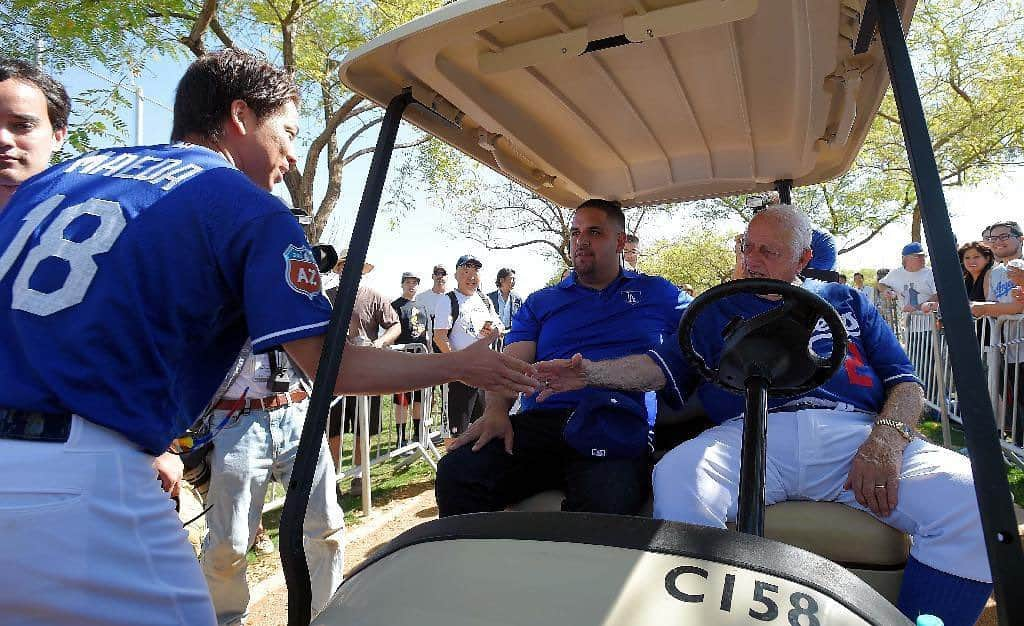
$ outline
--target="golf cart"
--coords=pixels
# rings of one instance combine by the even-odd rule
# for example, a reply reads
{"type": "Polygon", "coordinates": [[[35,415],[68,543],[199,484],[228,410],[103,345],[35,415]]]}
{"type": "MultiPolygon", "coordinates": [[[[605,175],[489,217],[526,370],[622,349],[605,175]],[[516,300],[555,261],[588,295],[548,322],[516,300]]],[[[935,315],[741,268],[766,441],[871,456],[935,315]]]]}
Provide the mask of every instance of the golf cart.
{"type": "MultiPolygon", "coordinates": [[[[346,264],[282,518],[281,553],[289,591],[289,625],[310,623],[309,579],[300,534],[334,378],[342,361],[345,331],[401,119],[405,120],[561,206],[573,207],[592,197],[618,200],[628,206],[775,190],[788,202],[791,188],[830,180],[850,168],[890,81],[896,97],[938,285],[1002,624],[1024,624],[1024,601],[1010,586],[1024,578],[1024,562],[952,234],[901,23],[910,24],[915,0],[460,0],[377,38],[347,56],[339,71],[351,89],[387,107],[355,226],[346,264]]],[[[729,329],[721,362],[704,366],[706,377],[747,396],[738,531],[699,527],[649,518],[529,510],[460,516],[425,523],[393,540],[352,573],[315,624],[587,624],[630,625],[674,623],[909,624],[893,605],[907,554],[907,538],[865,514],[831,503],[783,503],[764,510],[765,398],[816,386],[834,372],[845,355],[845,330],[832,308],[807,292],[778,283],[738,281],[698,297],[682,324],[684,329],[707,303],[740,290],[783,295],[786,315],[746,320],[729,329]],[[805,335],[821,319],[832,329],[833,351],[824,357],[808,353],[805,335]]]]}

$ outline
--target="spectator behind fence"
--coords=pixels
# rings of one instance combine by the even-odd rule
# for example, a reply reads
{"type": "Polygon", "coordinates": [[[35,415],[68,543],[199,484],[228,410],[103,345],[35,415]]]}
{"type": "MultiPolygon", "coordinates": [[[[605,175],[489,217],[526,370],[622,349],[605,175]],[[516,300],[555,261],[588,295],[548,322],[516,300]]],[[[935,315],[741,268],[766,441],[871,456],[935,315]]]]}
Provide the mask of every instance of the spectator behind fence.
{"type": "MultiPolygon", "coordinates": [[[[394,344],[401,332],[398,316],[384,296],[370,287],[359,285],[348,330],[348,342],[354,345],[370,346],[380,349],[394,344]],[[386,329],[384,335],[380,335],[380,328],[386,329]]],[[[340,469],[341,432],[352,432],[358,437],[357,404],[360,400],[355,396],[346,396],[344,403],[338,402],[332,407],[329,424],[329,441],[333,459],[340,469]],[[344,415],[342,420],[342,404],[344,404],[344,415]]],[[[379,434],[381,425],[381,399],[378,394],[368,398],[369,411],[368,420],[370,437],[379,434]]],[[[334,272],[340,276],[345,266],[347,249],[339,251],[339,259],[334,272]]],[[[359,467],[362,461],[361,448],[354,444],[353,461],[355,467],[359,467]]],[[[357,473],[350,488],[350,492],[359,492],[361,488],[361,474],[357,473]]],[[[337,297],[338,288],[328,290],[327,295],[333,306],[337,297]]],[[[373,270],[374,266],[365,262],[362,271],[363,276],[373,270]]]]}
{"type": "MultiPolygon", "coordinates": [[[[988,274],[986,289],[986,302],[972,302],[971,311],[977,317],[995,317],[1024,313],[1024,303],[1015,298],[1013,292],[1015,285],[1011,276],[1020,276],[1012,267],[1021,263],[1022,249],[1021,228],[1016,221],[1002,221],[987,227],[983,232],[983,240],[991,246],[995,261],[988,274]]],[[[1005,416],[1003,431],[1005,435],[1013,435],[1016,445],[1024,444],[1024,375],[1021,364],[1024,360],[1024,352],[1018,344],[1006,346],[1005,351],[996,352],[1001,355],[1003,368],[999,373],[999,390],[1005,401],[1005,416]],[[1016,412],[1016,425],[1013,417],[1016,412]]],[[[1024,327],[1020,322],[1008,321],[1003,323],[1001,335],[992,339],[992,343],[997,344],[1016,340],[1024,336],[1024,327]]]]}
{"type": "MultiPolygon", "coordinates": [[[[459,258],[456,264],[457,289],[449,292],[444,300],[440,300],[434,313],[435,321],[435,341],[441,352],[450,352],[463,350],[479,339],[487,337],[496,340],[502,335],[504,328],[490,300],[479,291],[479,274],[482,264],[476,257],[467,254],[459,258]]],[[[456,381],[448,384],[448,416],[450,433],[454,436],[464,433],[470,424],[483,414],[485,403],[483,390],[456,381]]]]}
{"type": "Polygon", "coordinates": [[[973,241],[964,244],[958,249],[958,253],[963,274],[965,287],[970,302],[986,302],[986,287],[988,283],[991,269],[995,262],[994,252],[988,245],[980,241],[973,241]]]}
{"type": "MultiPolygon", "coordinates": [[[[432,270],[432,285],[430,289],[425,291],[419,291],[414,299],[421,304],[428,317],[428,335],[432,339],[434,331],[434,314],[440,302],[448,300],[446,284],[448,274],[446,268],[443,264],[436,264],[432,270]]],[[[430,348],[435,352],[440,351],[433,339],[430,348]]]]}
{"type": "Polygon", "coordinates": [[[865,296],[866,299],[873,304],[875,303],[875,291],[872,287],[865,285],[865,277],[860,271],[853,274],[853,288],[865,296]]]}
{"type": "Polygon", "coordinates": [[[985,302],[974,302],[971,307],[972,314],[978,317],[986,316],[991,317],[1016,314],[1024,312],[1024,304],[1015,301],[1011,292],[1014,285],[1008,275],[1007,263],[1022,256],[1021,228],[1015,221],[1004,221],[989,226],[983,232],[983,240],[990,246],[995,257],[995,262],[988,273],[985,302]]]}
{"type": "MultiPolygon", "coordinates": [[[[937,292],[931,268],[926,265],[926,254],[922,245],[918,242],[911,242],[902,249],[902,266],[888,273],[879,283],[883,296],[888,299],[896,298],[903,313],[921,312],[928,313],[937,309],[937,292]]],[[[930,330],[930,325],[924,320],[919,320],[925,324],[917,323],[910,330],[930,330]]]]}
{"type": "MultiPolygon", "coordinates": [[[[263,354],[254,354],[247,344],[206,421],[213,432],[224,419],[232,418],[216,435],[210,446],[209,457],[212,478],[203,504],[209,508],[206,517],[208,532],[203,543],[201,565],[220,624],[243,623],[247,617],[250,596],[246,580],[247,550],[256,538],[268,487],[272,480],[288,486],[308,408],[308,395],[301,385],[302,372],[292,364],[283,350],[275,348],[263,354]]],[[[303,545],[310,570],[318,574],[312,578],[312,602],[315,609],[323,608],[341,582],[343,570],[342,532],[344,528],[344,517],[335,493],[335,472],[326,440],[321,436],[320,450],[303,527],[303,545]]]]}
{"type": "MultiPolygon", "coordinates": [[[[565,490],[564,510],[636,514],[650,493],[649,435],[654,416],[647,413],[642,393],[614,395],[598,389],[555,395],[541,406],[534,396],[523,397],[519,414],[509,415],[514,399],[489,393],[484,417],[477,421],[449,449],[438,465],[436,493],[440,516],[499,510],[532,494],[557,487],[565,490]]],[[[680,318],[676,306],[678,290],[665,279],[621,269],[620,255],[626,239],[625,220],[619,203],[589,199],[575,213],[571,222],[570,247],[575,272],[558,284],[530,294],[515,319],[513,331],[507,336],[505,353],[528,361],[570,357],[579,352],[590,358],[612,358],[652,346],[674,331],[680,318]]]]}
{"type": "MultiPolygon", "coordinates": [[[[402,296],[393,301],[391,305],[398,315],[401,327],[401,332],[396,343],[401,344],[419,344],[430,350],[427,335],[428,315],[423,304],[416,299],[420,278],[415,272],[404,272],[401,278],[402,296]]],[[[418,442],[420,438],[422,399],[423,390],[417,390],[393,396],[396,426],[397,448],[406,445],[406,426],[411,411],[414,424],[414,433],[412,441],[418,442]]]]}
{"type": "Polygon", "coordinates": [[[634,234],[628,234],[626,237],[626,242],[623,248],[622,254],[623,268],[633,271],[638,271],[638,254],[639,238],[634,234]]]}
{"type": "Polygon", "coordinates": [[[53,153],[60,148],[67,134],[67,124],[72,104],[63,85],[27,62],[9,58],[0,58],[0,158],[0,212],[22,182],[47,168],[53,153]]]}
{"type": "Polygon", "coordinates": [[[498,289],[487,294],[499,315],[506,332],[512,328],[512,320],[518,312],[523,302],[522,297],[513,291],[516,281],[515,269],[503,268],[498,271],[495,283],[498,289]]]}
{"type": "Polygon", "coordinates": [[[848,278],[846,274],[839,274],[838,279],[838,284],[845,285],[848,283],[848,278]]]}

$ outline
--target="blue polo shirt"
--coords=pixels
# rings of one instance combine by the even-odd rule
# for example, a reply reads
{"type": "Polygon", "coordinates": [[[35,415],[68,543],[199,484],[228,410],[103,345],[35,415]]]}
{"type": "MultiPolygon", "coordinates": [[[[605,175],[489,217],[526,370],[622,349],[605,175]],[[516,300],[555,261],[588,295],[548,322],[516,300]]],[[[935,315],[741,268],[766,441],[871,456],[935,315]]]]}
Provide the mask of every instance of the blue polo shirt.
{"type": "MultiPolygon", "coordinates": [[[[840,405],[874,414],[880,413],[888,389],[905,381],[921,384],[909,359],[889,326],[862,293],[848,286],[808,279],[802,287],[820,296],[832,305],[840,315],[849,336],[846,359],[842,367],[824,384],[800,397],[826,407],[840,405]]],[[[672,406],[680,406],[687,395],[695,388],[710,418],[718,423],[740,415],[744,409],[744,398],[704,381],[683,357],[676,333],[647,353],[662,369],[666,379],[662,397],[672,406]]],[[[713,367],[717,367],[723,346],[722,329],[736,317],[748,319],[778,306],[779,302],[744,293],[719,300],[701,313],[693,328],[692,343],[697,354],[713,367]]],[[[825,357],[831,350],[832,336],[822,319],[811,338],[812,350],[825,357]]],[[[769,398],[769,407],[777,407],[797,398],[769,398]]]]}
{"type": "MultiPolygon", "coordinates": [[[[536,360],[567,359],[578,353],[591,360],[605,360],[643,352],[659,344],[676,330],[681,313],[677,308],[679,290],[663,278],[622,270],[617,278],[603,290],[590,289],[576,282],[574,273],[558,284],[533,293],[526,300],[514,318],[511,332],[506,336],[505,346],[521,341],[536,342],[536,360]]],[[[535,396],[525,397],[521,405],[523,412],[539,408],[574,408],[584,395],[595,391],[587,389],[553,395],[538,406],[535,396]]],[[[643,403],[642,392],[635,392],[636,401],[643,403]]]]}

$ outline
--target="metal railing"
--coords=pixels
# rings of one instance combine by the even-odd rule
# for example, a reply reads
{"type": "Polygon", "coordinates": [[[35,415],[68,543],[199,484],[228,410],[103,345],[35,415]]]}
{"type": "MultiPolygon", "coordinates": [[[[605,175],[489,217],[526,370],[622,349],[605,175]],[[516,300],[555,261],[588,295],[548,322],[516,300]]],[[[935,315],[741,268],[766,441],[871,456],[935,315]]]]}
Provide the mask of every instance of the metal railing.
{"type": "MultiPolygon", "coordinates": [[[[1002,434],[1001,445],[1008,459],[1024,468],[1024,379],[1024,315],[977,318],[975,326],[986,376],[989,397],[996,416],[997,426],[1002,434]]],[[[898,334],[919,377],[925,385],[925,404],[939,413],[945,447],[951,447],[950,421],[962,424],[959,402],[941,319],[936,314],[910,313],[902,315],[896,327],[902,330],[898,334]]]]}
{"type": "MultiPolygon", "coordinates": [[[[434,398],[433,389],[423,389],[420,415],[413,417],[410,409],[409,420],[420,419],[420,437],[401,446],[392,446],[392,441],[398,438],[394,412],[385,411],[382,396],[380,415],[381,425],[379,433],[371,435],[369,425],[371,396],[337,397],[332,401],[332,408],[337,407],[342,421],[341,446],[338,459],[333,460],[336,470],[336,483],[360,475],[364,477],[361,483],[361,506],[365,515],[372,511],[371,471],[373,467],[398,457],[404,457],[396,469],[401,469],[423,459],[435,474],[440,454],[432,440],[442,433],[443,422],[445,418],[443,410],[440,419],[436,420],[438,429],[432,430],[434,398]],[[344,417],[347,402],[355,402],[355,434],[352,445],[360,447],[361,463],[343,468],[340,462],[345,456],[344,439],[344,417]]],[[[393,350],[415,353],[428,352],[424,344],[401,344],[389,347],[393,350]]],[[[283,493],[264,504],[263,513],[282,508],[285,498],[283,493]]],[[[272,483],[272,494],[277,495],[276,483],[272,483]]]]}

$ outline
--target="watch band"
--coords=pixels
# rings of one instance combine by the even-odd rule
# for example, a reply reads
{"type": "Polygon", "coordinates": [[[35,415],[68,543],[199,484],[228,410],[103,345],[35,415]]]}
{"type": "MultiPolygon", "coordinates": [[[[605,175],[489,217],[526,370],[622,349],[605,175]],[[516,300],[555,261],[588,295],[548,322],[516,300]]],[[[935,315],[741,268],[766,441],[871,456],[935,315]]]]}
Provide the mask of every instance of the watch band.
{"type": "Polygon", "coordinates": [[[907,424],[901,421],[887,418],[877,418],[874,423],[876,425],[888,426],[896,430],[903,438],[909,442],[914,439],[914,432],[907,424]]]}

